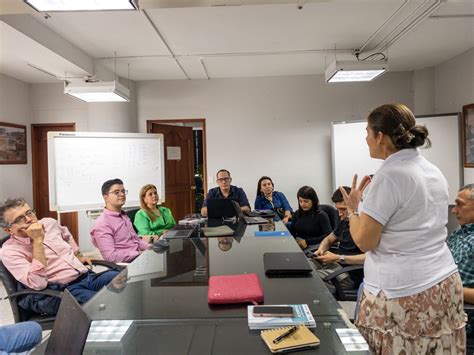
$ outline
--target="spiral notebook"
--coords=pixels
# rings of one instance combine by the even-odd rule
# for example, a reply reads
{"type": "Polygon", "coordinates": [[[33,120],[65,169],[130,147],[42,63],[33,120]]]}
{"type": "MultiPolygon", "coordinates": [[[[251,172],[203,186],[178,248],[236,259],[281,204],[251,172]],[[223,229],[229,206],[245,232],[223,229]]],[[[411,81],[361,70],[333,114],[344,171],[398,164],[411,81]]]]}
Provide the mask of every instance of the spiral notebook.
{"type": "Polygon", "coordinates": [[[275,344],[273,341],[279,336],[287,331],[293,327],[284,327],[265,330],[261,331],[261,336],[264,341],[272,353],[282,353],[297,350],[309,349],[318,346],[320,342],[318,338],[304,325],[300,325],[296,331],[289,336],[280,341],[275,344]]]}

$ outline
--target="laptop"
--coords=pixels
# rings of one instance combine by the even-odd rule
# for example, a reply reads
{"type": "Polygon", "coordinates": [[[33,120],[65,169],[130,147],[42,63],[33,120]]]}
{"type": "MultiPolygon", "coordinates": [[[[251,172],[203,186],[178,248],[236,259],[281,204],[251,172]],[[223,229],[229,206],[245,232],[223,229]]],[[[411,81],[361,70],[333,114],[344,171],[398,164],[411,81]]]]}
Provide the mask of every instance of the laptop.
{"type": "Polygon", "coordinates": [[[231,201],[234,206],[235,211],[239,220],[239,221],[243,221],[247,224],[265,224],[269,222],[267,219],[260,217],[253,217],[245,216],[242,211],[239,204],[235,201],[231,201]]]}
{"type": "Polygon", "coordinates": [[[90,328],[91,320],[89,317],[69,291],[65,289],[62,296],[60,305],[46,348],[45,354],[72,354],[70,355],[82,354],[90,328]]]}
{"type": "Polygon", "coordinates": [[[212,219],[213,218],[220,218],[218,219],[226,218],[230,218],[236,216],[236,211],[232,204],[233,200],[229,199],[207,199],[207,208],[208,218],[212,219]]]}
{"type": "Polygon", "coordinates": [[[174,226],[174,227],[163,234],[162,238],[167,239],[182,239],[191,237],[196,229],[197,225],[179,225],[179,224],[174,226]]]}
{"type": "Polygon", "coordinates": [[[265,274],[268,276],[308,276],[313,270],[304,253],[300,252],[272,252],[270,253],[264,253],[264,257],[263,257],[265,274]]]}

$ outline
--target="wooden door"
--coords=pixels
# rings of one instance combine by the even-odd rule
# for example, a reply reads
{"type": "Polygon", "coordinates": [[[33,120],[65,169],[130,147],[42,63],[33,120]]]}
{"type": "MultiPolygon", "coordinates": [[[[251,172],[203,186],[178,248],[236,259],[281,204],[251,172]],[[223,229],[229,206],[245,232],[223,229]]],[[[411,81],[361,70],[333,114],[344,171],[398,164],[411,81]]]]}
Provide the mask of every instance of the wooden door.
{"type": "MultiPolygon", "coordinates": [[[[57,212],[49,210],[49,195],[48,172],[47,134],[50,131],[75,131],[75,123],[66,123],[62,124],[31,124],[32,148],[33,187],[33,204],[39,219],[46,217],[57,219],[57,212]]],[[[78,222],[77,213],[60,213],[61,225],[66,226],[72,234],[76,242],[78,242],[78,222]]]]}
{"type": "Polygon", "coordinates": [[[193,139],[192,127],[186,127],[160,124],[152,123],[150,133],[160,133],[164,135],[165,163],[165,206],[170,208],[176,221],[183,219],[186,214],[194,213],[195,199],[193,139]],[[180,159],[173,159],[178,149],[180,152],[180,159]],[[171,147],[175,154],[168,156],[168,151],[171,147]]]}

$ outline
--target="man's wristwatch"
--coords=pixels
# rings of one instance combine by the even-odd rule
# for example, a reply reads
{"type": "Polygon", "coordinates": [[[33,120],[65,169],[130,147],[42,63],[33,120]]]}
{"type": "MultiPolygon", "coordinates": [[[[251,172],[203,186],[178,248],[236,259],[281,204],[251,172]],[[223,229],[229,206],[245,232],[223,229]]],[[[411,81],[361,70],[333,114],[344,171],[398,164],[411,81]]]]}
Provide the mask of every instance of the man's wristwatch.
{"type": "Polygon", "coordinates": [[[339,263],[345,263],[345,255],[339,255],[339,263]]]}

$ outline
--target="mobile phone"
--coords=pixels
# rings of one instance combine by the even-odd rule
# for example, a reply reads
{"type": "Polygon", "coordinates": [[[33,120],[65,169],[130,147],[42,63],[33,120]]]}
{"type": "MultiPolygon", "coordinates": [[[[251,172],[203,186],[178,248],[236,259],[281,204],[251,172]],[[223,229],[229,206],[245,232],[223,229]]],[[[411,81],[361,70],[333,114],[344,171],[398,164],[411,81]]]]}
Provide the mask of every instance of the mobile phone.
{"type": "Polygon", "coordinates": [[[293,317],[294,315],[293,307],[289,306],[255,306],[253,309],[253,314],[254,316],[263,317],[293,317]]]}

